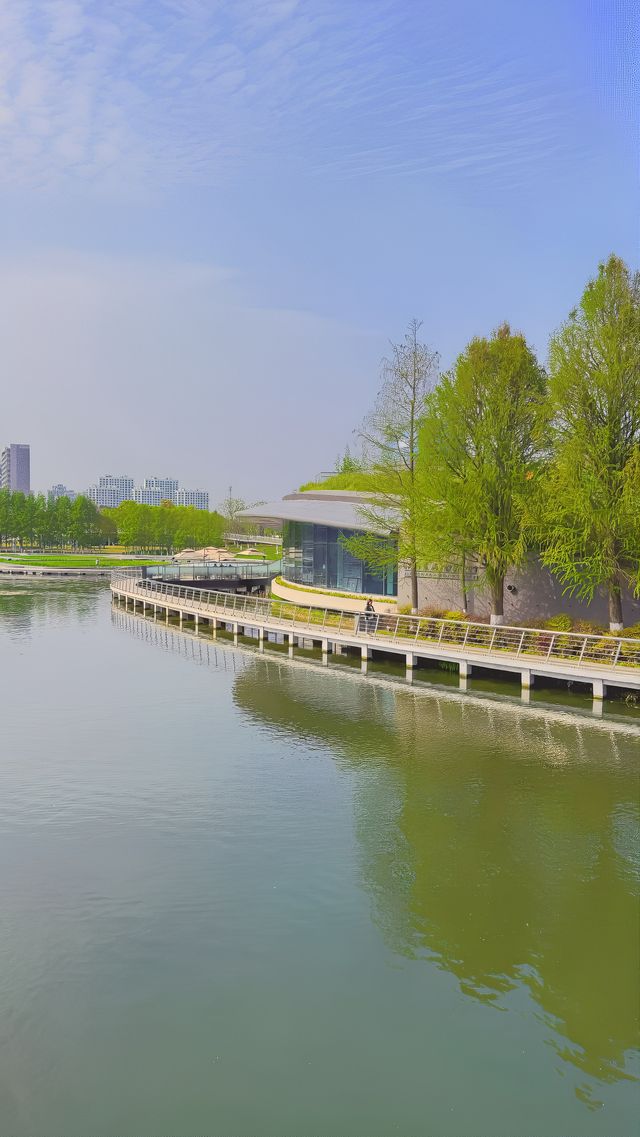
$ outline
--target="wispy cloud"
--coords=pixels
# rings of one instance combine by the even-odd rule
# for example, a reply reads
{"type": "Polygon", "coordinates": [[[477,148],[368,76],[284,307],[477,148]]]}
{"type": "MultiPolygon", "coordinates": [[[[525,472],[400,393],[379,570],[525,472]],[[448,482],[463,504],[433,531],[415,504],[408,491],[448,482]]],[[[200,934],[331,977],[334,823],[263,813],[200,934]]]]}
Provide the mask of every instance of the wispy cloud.
{"type": "Polygon", "coordinates": [[[6,185],[39,187],[78,180],[116,191],[189,182],[216,184],[251,168],[258,171],[283,165],[326,177],[406,176],[418,172],[522,179],[545,156],[571,150],[566,106],[554,77],[531,69],[524,73],[517,58],[486,59],[470,50],[468,37],[453,37],[438,18],[443,3],[406,5],[384,0],[149,0],[141,3],[125,0],[0,0],[0,180],[6,185]]]}

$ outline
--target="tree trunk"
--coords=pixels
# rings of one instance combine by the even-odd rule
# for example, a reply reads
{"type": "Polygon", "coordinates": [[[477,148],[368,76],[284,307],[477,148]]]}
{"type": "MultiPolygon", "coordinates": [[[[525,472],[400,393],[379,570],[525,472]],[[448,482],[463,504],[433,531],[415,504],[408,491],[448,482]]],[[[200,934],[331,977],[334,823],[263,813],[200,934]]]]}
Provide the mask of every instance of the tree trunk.
{"type": "Polygon", "coordinates": [[[623,628],[623,618],[621,588],[618,578],[614,577],[609,586],[609,630],[612,632],[620,632],[623,628]]]}
{"type": "Polygon", "coordinates": [[[468,596],[466,578],[466,555],[462,552],[461,567],[461,583],[463,603],[463,611],[466,615],[468,611],[468,596]]]}
{"type": "Polygon", "coordinates": [[[491,610],[490,623],[493,625],[500,625],[504,623],[504,574],[495,576],[490,582],[491,594],[491,610]]]}
{"type": "Polygon", "coordinates": [[[411,602],[412,612],[416,613],[418,609],[418,582],[417,569],[415,561],[412,561],[410,568],[411,580],[411,602]]]}

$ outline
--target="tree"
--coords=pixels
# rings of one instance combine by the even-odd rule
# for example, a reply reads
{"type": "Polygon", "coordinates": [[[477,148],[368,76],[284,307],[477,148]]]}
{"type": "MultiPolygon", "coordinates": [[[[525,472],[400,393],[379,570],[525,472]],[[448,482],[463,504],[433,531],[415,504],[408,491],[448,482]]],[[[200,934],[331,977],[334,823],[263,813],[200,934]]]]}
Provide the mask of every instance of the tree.
{"type": "Polygon", "coordinates": [[[410,573],[412,609],[416,610],[418,605],[417,548],[417,520],[419,509],[417,490],[417,469],[419,428],[429,394],[438,376],[439,354],[418,339],[422,321],[415,319],[410,322],[403,341],[391,344],[391,353],[382,362],[382,383],[375,406],[359,432],[365,448],[370,473],[371,504],[360,511],[370,531],[346,542],[350,551],[378,569],[389,567],[397,560],[408,567],[410,573]],[[386,535],[391,524],[399,530],[397,552],[386,535]]]}
{"type": "Polygon", "coordinates": [[[420,558],[441,569],[454,564],[460,570],[471,557],[480,568],[491,592],[491,622],[503,623],[505,575],[508,569],[524,560],[532,535],[532,511],[529,507],[535,488],[542,446],[545,411],[546,376],[522,334],[513,334],[506,323],[489,338],[475,338],[458,358],[453,369],[430,396],[420,436],[420,455],[417,481],[420,508],[416,539],[420,558]]]}
{"type": "Polygon", "coordinates": [[[238,521],[238,517],[241,512],[248,508],[247,504],[243,499],[233,496],[232,486],[229,486],[228,495],[220,505],[219,509],[225,521],[224,528],[225,535],[242,530],[242,522],[238,521]]]}
{"type": "Polygon", "coordinates": [[[71,505],[71,537],[76,546],[83,547],[89,547],[103,539],[100,524],[100,515],[95,503],[83,495],[78,495],[71,505]]]}
{"type": "Polygon", "coordinates": [[[357,474],[363,470],[364,464],[362,458],[352,455],[348,445],[343,454],[336,459],[334,470],[334,475],[346,475],[357,474]]]}
{"type": "Polygon", "coordinates": [[[569,593],[591,601],[597,588],[608,593],[610,630],[619,631],[623,625],[622,589],[625,584],[640,594],[640,273],[631,274],[622,259],[612,255],[587,285],[577,308],[552,338],[549,352],[553,458],[547,477],[542,538],[542,560],[559,576],[569,593]]]}

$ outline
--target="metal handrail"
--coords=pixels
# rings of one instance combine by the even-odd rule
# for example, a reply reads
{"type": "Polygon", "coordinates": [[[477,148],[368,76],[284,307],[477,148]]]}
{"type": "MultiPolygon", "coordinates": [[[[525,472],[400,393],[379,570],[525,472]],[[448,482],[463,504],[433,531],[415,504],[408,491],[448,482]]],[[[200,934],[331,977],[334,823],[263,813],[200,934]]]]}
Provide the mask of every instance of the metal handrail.
{"type": "Polygon", "coordinates": [[[226,614],[255,614],[262,623],[271,622],[310,629],[315,628],[325,637],[332,632],[339,634],[348,629],[349,634],[378,641],[381,647],[386,643],[406,643],[414,648],[421,642],[462,651],[513,654],[523,661],[527,656],[587,665],[598,664],[617,668],[640,667],[640,640],[606,634],[559,632],[546,629],[478,623],[424,616],[355,613],[343,610],[296,605],[280,600],[170,584],[152,579],[140,579],[140,569],[117,570],[112,576],[112,589],[124,584],[134,585],[135,592],[142,599],[155,596],[188,600],[204,612],[210,609],[226,614]]]}

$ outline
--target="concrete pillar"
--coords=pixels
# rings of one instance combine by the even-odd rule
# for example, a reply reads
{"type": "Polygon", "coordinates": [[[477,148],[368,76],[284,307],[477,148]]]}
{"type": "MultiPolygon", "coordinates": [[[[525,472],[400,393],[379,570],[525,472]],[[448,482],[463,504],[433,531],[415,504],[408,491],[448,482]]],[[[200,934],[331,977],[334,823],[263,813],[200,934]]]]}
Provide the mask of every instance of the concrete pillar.
{"type": "Polygon", "coordinates": [[[332,648],[333,654],[339,655],[343,655],[343,648],[342,644],[333,642],[332,648]]]}
{"type": "Polygon", "coordinates": [[[264,652],[264,628],[258,628],[258,639],[259,651],[264,652]]]}
{"type": "Polygon", "coordinates": [[[199,615],[195,613],[194,618],[194,620],[195,630],[197,634],[199,630],[199,615]]]}
{"type": "Polygon", "coordinates": [[[368,662],[370,658],[371,654],[371,650],[365,646],[361,646],[361,673],[366,674],[368,670],[368,662]]]}
{"type": "Polygon", "coordinates": [[[603,717],[603,712],[604,704],[603,699],[599,698],[594,698],[592,704],[592,712],[594,716],[599,717],[603,717]]]}
{"type": "Polygon", "coordinates": [[[371,658],[371,648],[363,645],[361,648],[361,657],[363,661],[370,660],[371,658]]]}
{"type": "Polygon", "coordinates": [[[522,669],[521,674],[521,682],[523,690],[531,688],[534,684],[534,676],[530,669],[522,669]]]}
{"type": "Polygon", "coordinates": [[[469,681],[466,675],[460,674],[459,681],[459,689],[465,691],[468,689],[468,685],[469,681]]]}
{"type": "Polygon", "coordinates": [[[603,680],[599,679],[593,679],[593,700],[603,700],[605,695],[605,685],[603,680]]]}
{"type": "Polygon", "coordinates": [[[234,644],[238,645],[238,638],[239,630],[238,632],[239,627],[237,623],[232,624],[233,636],[233,640],[234,644]]]}
{"type": "Polygon", "coordinates": [[[288,654],[289,658],[294,658],[294,638],[295,638],[293,633],[289,632],[290,633],[286,633],[288,640],[288,654]]]}
{"type": "Polygon", "coordinates": [[[529,704],[531,701],[531,688],[523,686],[521,690],[521,701],[526,704],[529,704]]]}
{"type": "Polygon", "coordinates": [[[413,653],[406,653],[406,666],[407,670],[412,670],[416,664],[415,657],[413,653]]]}
{"type": "Polygon", "coordinates": [[[472,667],[467,660],[461,660],[459,664],[459,675],[461,679],[466,679],[470,676],[472,671],[472,667]]]}
{"type": "Polygon", "coordinates": [[[179,621],[181,627],[183,624],[184,615],[183,610],[179,610],[179,621]]]}
{"type": "Polygon", "coordinates": [[[165,623],[168,624],[169,620],[169,610],[168,605],[165,609],[165,623]]]}

